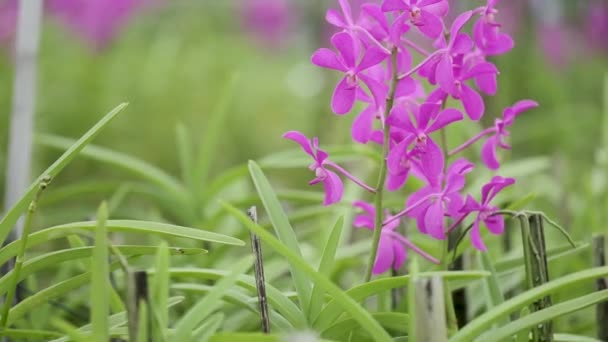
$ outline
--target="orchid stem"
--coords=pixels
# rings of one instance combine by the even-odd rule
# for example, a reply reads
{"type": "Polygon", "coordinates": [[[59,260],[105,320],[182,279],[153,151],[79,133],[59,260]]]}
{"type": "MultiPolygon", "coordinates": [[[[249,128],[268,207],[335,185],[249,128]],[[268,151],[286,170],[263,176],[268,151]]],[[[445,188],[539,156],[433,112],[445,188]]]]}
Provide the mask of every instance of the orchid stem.
{"type": "Polygon", "coordinates": [[[373,188],[363,182],[353,175],[351,174],[340,166],[332,162],[326,160],[325,165],[333,168],[340,173],[364,189],[372,193],[376,193],[376,189],[373,188]]]}
{"type": "Polygon", "coordinates": [[[383,226],[385,226],[402,217],[410,213],[410,212],[418,207],[429,199],[434,194],[431,194],[424,197],[418,201],[408,207],[395,215],[389,218],[383,222],[383,226]]]}
{"type": "MultiPolygon", "coordinates": [[[[389,151],[390,140],[390,126],[384,121],[383,134],[383,158],[380,167],[374,202],[375,208],[375,220],[372,245],[372,248],[365,275],[365,282],[371,280],[373,268],[376,258],[383,225],[383,192],[385,185],[387,169],[387,163],[386,159],[389,151]]],[[[397,48],[393,48],[391,52],[391,59],[393,75],[389,91],[387,96],[385,110],[383,118],[387,118],[393,106],[396,87],[399,80],[397,73],[397,56],[398,52],[397,48]]]]}
{"type": "Polygon", "coordinates": [[[397,79],[398,81],[408,77],[415,73],[416,72],[420,69],[439,54],[444,52],[444,50],[438,50],[433,53],[429,55],[420,63],[411,69],[407,72],[403,74],[398,76],[397,79]]]}
{"type": "Polygon", "coordinates": [[[449,156],[452,156],[458,153],[472,145],[482,138],[487,135],[495,132],[496,130],[493,126],[482,131],[472,138],[463,144],[448,153],[449,156]]]}

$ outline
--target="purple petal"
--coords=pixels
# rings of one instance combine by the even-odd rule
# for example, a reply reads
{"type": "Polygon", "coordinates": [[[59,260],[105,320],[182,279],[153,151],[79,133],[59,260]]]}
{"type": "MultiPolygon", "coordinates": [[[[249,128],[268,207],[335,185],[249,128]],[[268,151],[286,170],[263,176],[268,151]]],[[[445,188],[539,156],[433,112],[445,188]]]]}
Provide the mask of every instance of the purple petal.
{"type": "Polygon", "coordinates": [[[392,246],[392,240],[389,236],[385,234],[381,234],[378,249],[378,253],[374,264],[373,271],[374,274],[380,274],[385,272],[390,269],[394,259],[394,252],[392,246]]]}
{"type": "Polygon", "coordinates": [[[444,165],[444,159],[443,152],[439,146],[431,139],[429,138],[426,143],[427,143],[426,147],[421,155],[422,166],[422,170],[421,170],[425,177],[429,182],[429,184],[436,185],[440,180],[441,175],[443,171],[444,165]]]}
{"type": "Polygon", "coordinates": [[[471,241],[474,247],[479,250],[484,252],[487,251],[487,248],[482,240],[480,231],[479,222],[477,218],[476,218],[470,233],[471,241]]]}
{"type": "Polygon", "coordinates": [[[460,33],[454,40],[451,50],[451,53],[458,54],[463,54],[467,53],[474,47],[474,43],[468,35],[464,33],[460,33]]]}
{"type": "Polygon", "coordinates": [[[364,55],[361,61],[357,67],[356,67],[355,71],[358,72],[365,70],[384,61],[389,55],[379,48],[374,45],[366,50],[364,55]]]}
{"type": "Polygon", "coordinates": [[[325,198],[323,204],[327,206],[340,201],[343,195],[343,185],[342,181],[339,176],[335,173],[329,170],[325,170],[327,177],[324,181],[325,194],[325,198]]]}
{"type": "Polygon", "coordinates": [[[333,112],[340,115],[348,113],[354,105],[357,87],[349,86],[347,78],[343,78],[337,86],[333,94],[332,99],[331,105],[333,112]]]}
{"type": "Polygon", "coordinates": [[[339,32],[332,36],[331,40],[333,45],[335,46],[344,60],[346,67],[351,68],[355,68],[355,61],[356,57],[354,40],[350,34],[346,32],[339,32]]]}
{"type": "Polygon", "coordinates": [[[489,231],[493,234],[498,235],[503,233],[504,231],[504,218],[500,215],[496,215],[494,216],[490,216],[485,219],[484,222],[489,231]]]}
{"type": "Polygon", "coordinates": [[[452,59],[447,55],[443,55],[438,64],[435,73],[435,77],[439,84],[442,90],[450,94],[454,94],[455,90],[454,81],[454,75],[453,70],[452,59]]]}
{"type": "Polygon", "coordinates": [[[482,203],[487,204],[503,189],[515,183],[515,179],[511,178],[504,178],[500,176],[494,176],[488,184],[485,184],[482,188],[482,203]]]}
{"type": "Polygon", "coordinates": [[[337,27],[341,28],[345,28],[348,26],[347,25],[342,16],[337,10],[333,9],[328,9],[326,13],[326,14],[325,18],[327,22],[337,27]]]}
{"type": "Polygon", "coordinates": [[[283,138],[289,139],[294,141],[300,145],[304,151],[312,157],[315,158],[310,141],[309,140],[305,135],[298,131],[290,131],[283,134],[283,138]]]}
{"type": "Polygon", "coordinates": [[[485,110],[485,106],[482,97],[477,92],[467,85],[463,83],[461,86],[462,91],[461,96],[461,100],[463,104],[467,114],[471,120],[478,121],[483,115],[485,110]]]}
{"type": "Polygon", "coordinates": [[[314,52],[311,58],[311,62],[316,65],[322,67],[336,70],[346,72],[347,68],[339,61],[338,57],[335,52],[326,48],[321,48],[314,52]]]}
{"type": "Polygon", "coordinates": [[[407,9],[408,7],[403,0],[384,0],[381,7],[382,11],[386,12],[402,10],[407,9]]]}
{"type": "Polygon", "coordinates": [[[387,158],[387,167],[391,174],[402,174],[406,172],[408,168],[402,164],[403,159],[408,159],[408,148],[412,140],[413,139],[405,139],[398,144],[392,147],[389,152],[387,158]]]}
{"type": "Polygon", "coordinates": [[[407,252],[405,248],[399,241],[393,239],[392,244],[394,257],[393,268],[394,270],[398,270],[402,266],[405,261],[407,257],[407,252]]]}
{"type": "Polygon", "coordinates": [[[513,40],[508,34],[504,33],[499,33],[495,39],[491,41],[488,41],[483,51],[488,55],[500,55],[509,52],[515,45],[513,40]]]}
{"type": "Polygon", "coordinates": [[[453,218],[460,217],[460,212],[464,205],[464,201],[460,193],[450,193],[452,194],[448,194],[444,197],[447,199],[446,204],[446,214],[451,217],[453,218]]]}
{"type": "Polygon", "coordinates": [[[450,34],[451,40],[454,40],[458,35],[458,34],[462,28],[470,19],[472,15],[472,11],[466,11],[457,17],[454,21],[451,27],[450,34]]]}
{"type": "Polygon", "coordinates": [[[426,36],[430,38],[434,39],[440,36],[443,31],[443,23],[441,19],[434,14],[428,11],[424,10],[420,14],[420,24],[416,25],[421,32],[426,36]]]}
{"type": "Polygon", "coordinates": [[[407,96],[413,94],[417,89],[417,84],[415,80],[412,78],[408,77],[403,79],[398,82],[395,91],[395,98],[397,98],[407,96]]]}
{"type": "Polygon", "coordinates": [[[443,205],[441,201],[437,201],[429,206],[425,214],[424,219],[424,223],[427,231],[429,235],[439,240],[444,240],[446,236],[444,230],[444,212],[443,205]]]}
{"type": "Polygon", "coordinates": [[[516,117],[523,112],[537,107],[540,105],[536,102],[531,100],[521,100],[514,104],[513,106],[505,108],[503,112],[503,117],[507,125],[511,125],[516,117]]]}
{"type": "Polygon", "coordinates": [[[417,4],[417,6],[421,7],[425,7],[431,5],[436,4],[445,0],[420,0],[417,4]]]}
{"type": "Polygon", "coordinates": [[[481,155],[482,162],[490,169],[493,170],[499,169],[500,165],[497,158],[496,148],[497,150],[497,137],[493,136],[488,139],[484,144],[482,148],[481,155]]]}
{"type": "Polygon", "coordinates": [[[439,114],[437,118],[431,126],[431,127],[426,131],[430,133],[438,130],[454,122],[462,120],[464,117],[462,113],[458,110],[449,108],[443,111],[439,114]]]}
{"type": "MultiPolygon", "coordinates": [[[[426,197],[434,192],[434,188],[427,186],[416,191],[409,196],[406,202],[406,208],[409,208],[423,200],[426,197]]],[[[423,217],[427,207],[431,204],[431,200],[427,199],[420,205],[414,209],[409,212],[408,217],[423,217]]]]}
{"type": "Polygon", "coordinates": [[[389,191],[396,191],[400,189],[405,183],[407,180],[409,173],[407,170],[406,171],[398,174],[388,173],[387,178],[386,189],[389,191]]]}
{"type": "Polygon", "coordinates": [[[394,106],[391,110],[389,116],[386,121],[389,125],[403,129],[410,133],[415,133],[416,129],[411,122],[407,109],[403,106],[394,106]]]}
{"type": "Polygon", "coordinates": [[[422,104],[419,109],[417,118],[418,120],[418,129],[426,131],[424,132],[431,133],[427,128],[429,126],[429,122],[434,119],[441,109],[441,105],[437,103],[427,103],[422,104]]]}
{"type": "Polygon", "coordinates": [[[372,104],[362,111],[355,119],[352,126],[351,133],[353,140],[359,143],[365,144],[368,143],[371,137],[376,109],[374,105],[372,104]]]}
{"type": "Polygon", "coordinates": [[[358,74],[359,79],[365,83],[372,94],[376,107],[383,107],[385,100],[388,90],[386,86],[375,79],[367,76],[363,74],[358,74]]]}
{"type": "Polygon", "coordinates": [[[475,211],[479,211],[481,209],[481,205],[469,194],[467,196],[464,204],[460,211],[460,212],[464,214],[468,214],[475,211]]]}

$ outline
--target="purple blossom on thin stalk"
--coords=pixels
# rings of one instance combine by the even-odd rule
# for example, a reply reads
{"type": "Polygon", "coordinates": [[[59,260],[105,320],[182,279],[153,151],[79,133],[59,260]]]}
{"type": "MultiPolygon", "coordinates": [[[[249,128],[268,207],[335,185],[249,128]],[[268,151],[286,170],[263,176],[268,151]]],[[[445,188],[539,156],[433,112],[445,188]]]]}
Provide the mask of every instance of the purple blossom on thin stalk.
{"type": "Polygon", "coordinates": [[[273,45],[282,42],[286,37],[286,33],[294,19],[293,12],[288,0],[245,0],[243,3],[243,23],[248,32],[252,32],[259,40],[273,45]]]}
{"type": "Polygon", "coordinates": [[[362,91],[359,81],[362,81],[370,90],[373,95],[377,95],[382,92],[382,85],[375,80],[365,75],[364,71],[384,61],[388,56],[383,50],[373,46],[367,49],[359,62],[357,63],[359,53],[359,49],[352,37],[348,32],[341,32],[334,35],[331,40],[338,53],[325,48],[321,48],[314,53],[311,59],[313,63],[319,66],[340,71],[345,74],[336,87],[332,99],[332,110],[337,114],[346,114],[351,110],[355,102],[357,91],[362,91]]]}
{"type": "Polygon", "coordinates": [[[331,167],[358,185],[371,192],[375,190],[364,183],[333,162],[329,161],[327,152],[319,148],[318,138],[314,137],[311,141],[304,135],[297,131],[291,131],[284,134],[283,137],[298,143],[305,152],[312,157],[314,161],[309,167],[310,170],[315,172],[315,178],[309,182],[309,185],[314,185],[319,183],[323,183],[325,192],[325,198],[323,204],[327,206],[340,201],[343,195],[344,189],[343,183],[339,176],[333,171],[326,168],[331,167]]]}
{"type": "MultiPolygon", "coordinates": [[[[390,269],[398,270],[406,260],[408,255],[407,250],[410,249],[431,262],[436,263],[440,263],[437,259],[425,252],[409,240],[399,233],[396,229],[399,225],[399,220],[394,220],[382,228],[377,257],[373,269],[373,274],[381,274],[390,269]]],[[[352,205],[363,210],[363,213],[356,216],[353,221],[353,225],[358,228],[366,228],[374,231],[375,209],[373,205],[363,201],[355,201],[352,205]]],[[[388,220],[392,218],[386,210],[385,216],[388,220]]]]}
{"type": "Polygon", "coordinates": [[[470,235],[473,246],[479,250],[484,251],[488,250],[481,237],[480,226],[482,222],[488,229],[492,233],[496,235],[502,234],[504,230],[504,218],[496,214],[500,209],[490,204],[497,194],[506,187],[515,183],[515,179],[511,178],[505,178],[495,175],[489,183],[483,186],[481,202],[477,202],[471,195],[468,195],[465,203],[460,211],[463,215],[462,219],[472,213],[477,213],[473,223],[470,235]]]}

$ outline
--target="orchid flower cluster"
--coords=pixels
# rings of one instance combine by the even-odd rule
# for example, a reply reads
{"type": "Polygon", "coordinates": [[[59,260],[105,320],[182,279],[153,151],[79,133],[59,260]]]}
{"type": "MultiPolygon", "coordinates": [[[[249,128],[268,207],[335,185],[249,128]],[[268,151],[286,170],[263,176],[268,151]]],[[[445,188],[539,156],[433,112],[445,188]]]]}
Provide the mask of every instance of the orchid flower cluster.
{"type": "Polygon", "coordinates": [[[481,200],[464,193],[466,177],[476,165],[463,158],[448,160],[476,143],[482,142],[481,165],[496,171],[500,166],[497,150],[510,148],[507,141],[509,129],[518,115],[538,105],[532,100],[522,100],[507,108],[494,124],[450,152],[443,139],[437,137],[448,125],[465,120],[479,121],[486,112],[482,95],[496,95],[498,69],[488,58],[506,53],[514,47],[513,39],[502,31],[497,19],[496,0],[488,0],[485,6],[466,11],[448,23],[449,5],[447,0],[384,0],[381,4],[368,1],[360,6],[360,14],[355,19],[348,0],[339,0],[340,10],[327,10],[326,20],[340,31],[330,38],[334,49],[321,48],[312,55],[312,64],[337,71],[343,76],[335,88],[331,101],[331,110],[338,115],[345,115],[353,109],[356,102],[363,103],[363,109],[352,121],[352,138],[356,143],[381,145],[384,155],[377,187],[371,187],[329,159],[328,153],[320,148],[318,138],[309,139],[301,132],[291,131],[283,136],[298,143],[315,161],[309,168],[317,175],[309,184],[323,183],[325,191],[324,205],[330,205],[340,201],[343,195],[343,178],[349,179],[376,196],[375,204],[357,201],[353,204],[364,212],[355,218],[353,225],[374,230],[376,246],[372,246],[373,273],[378,274],[401,266],[410,250],[435,263],[440,261],[415,245],[396,230],[402,218],[409,218],[415,221],[420,232],[438,240],[444,240],[449,232],[469,217],[474,217],[470,236],[473,246],[482,251],[486,250],[480,231],[483,224],[491,233],[500,234],[504,229],[504,222],[492,201],[501,190],[514,183],[514,179],[495,176],[481,188],[481,200]],[[383,191],[399,191],[411,176],[423,180],[424,186],[406,197],[404,209],[392,215],[382,205],[383,191]],[[465,32],[465,26],[472,23],[472,34],[465,32]]]}

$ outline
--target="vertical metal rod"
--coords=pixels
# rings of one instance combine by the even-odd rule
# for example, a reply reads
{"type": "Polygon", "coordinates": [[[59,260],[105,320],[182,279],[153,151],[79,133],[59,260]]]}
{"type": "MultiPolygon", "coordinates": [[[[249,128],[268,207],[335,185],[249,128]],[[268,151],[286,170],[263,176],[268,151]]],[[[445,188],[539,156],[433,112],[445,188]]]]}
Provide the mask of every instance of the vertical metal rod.
{"type": "MultiPolygon", "coordinates": [[[[252,251],[255,257],[254,270],[260,311],[262,332],[266,333],[270,333],[270,321],[265,284],[265,280],[263,264],[263,256],[261,248],[261,244],[258,236],[253,233],[250,233],[252,251]]],[[[247,212],[248,215],[253,222],[257,224],[258,223],[257,214],[257,210],[255,206],[252,206],[247,212]]]]}
{"type": "MultiPolygon", "coordinates": [[[[597,334],[598,340],[603,341],[608,341],[608,302],[602,302],[597,305],[596,310],[596,325],[598,329],[597,334]]],[[[599,267],[606,266],[607,262],[606,251],[606,239],[605,235],[598,235],[593,237],[593,263],[594,267],[599,267]]],[[[598,278],[596,285],[598,291],[599,291],[608,289],[608,278],[598,278]]]]}

